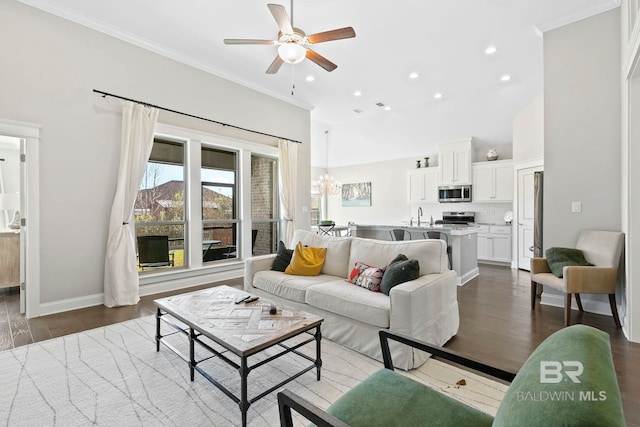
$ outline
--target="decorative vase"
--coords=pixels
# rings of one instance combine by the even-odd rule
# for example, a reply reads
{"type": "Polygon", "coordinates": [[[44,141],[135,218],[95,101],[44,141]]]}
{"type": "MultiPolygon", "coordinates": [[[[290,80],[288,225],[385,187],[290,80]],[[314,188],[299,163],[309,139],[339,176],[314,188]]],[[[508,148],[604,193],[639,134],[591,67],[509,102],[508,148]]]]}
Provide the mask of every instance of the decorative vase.
{"type": "Polygon", "coordinates": [[[489,161],[493,161],[498,159],[498,154],[496,150],[494,149],[490,149],[487,153],[487,160],[489,161]]]}
{"type": "Polygon", "coordinates": [[[420,160],[417,160],[416,163],[416,168],[420,168],[421,167],[420,160]]]}
{"type": "Polygon", "coordinates": [[[429,167],[429,157],[425,157],[424,165],[425,169],[427,167],[429,167]]]}

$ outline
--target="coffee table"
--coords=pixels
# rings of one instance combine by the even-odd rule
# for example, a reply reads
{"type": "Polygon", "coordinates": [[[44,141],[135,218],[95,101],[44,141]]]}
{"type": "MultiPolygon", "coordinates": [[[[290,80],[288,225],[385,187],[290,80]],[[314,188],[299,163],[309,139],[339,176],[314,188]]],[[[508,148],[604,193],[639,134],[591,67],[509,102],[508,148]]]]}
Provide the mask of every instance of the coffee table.
{"type": "Polygon", "coordinates": [[[157,307],[156,318],[156,350],[159,351],[161,342],[188,363],[190,371],[190,379],[194,382],[195,370],[239,405],[242,416],[242,426],[246,426],[248,408],[254,402],[279,388],[303,374],[315,368],[318,382],[321,374],[321,335],[320,326],[324,319],[313,314],[286,307],[277,307],[277,314],[270,314],[270,302],[262,299],[249,303],[235,303],[238,298],[249,294],[237,289],[225,285],[160,299],[154,301],[157,307]],[[276,360],[286,354],[294,354],[313,363],[252,398],[248,399],[247,384],[249,373],[254,369],[276,360]],[[215,372],[207,372],[197,364],[216,356],[238,371],[240,375],[240,398],[215,379],[215,372]],[[188,347],[188,355],[166,340],[167,336],[181,333],[187,337],[188,347]],[[316,345],[316,355],[315,359],[298,351],[299,348],[314,341],[316,345]],[[251,365],[248,361],[249,357],[276,346],[278,351],[274,354],[266,355],[251,365]],[[196,361],[195,351],[195,343],[213,355],[196,361]],[[162,336],[161,327],[162,320],[171,326],[175,331],[162,336]],[[307,339],[291,344],[285,342],[304,333],[311,335],[307,339]],[[214,343],[223,348],[219,350],[213,347],[214,343]],[[184,324],[180,326],[174,319],[184,324]]]}

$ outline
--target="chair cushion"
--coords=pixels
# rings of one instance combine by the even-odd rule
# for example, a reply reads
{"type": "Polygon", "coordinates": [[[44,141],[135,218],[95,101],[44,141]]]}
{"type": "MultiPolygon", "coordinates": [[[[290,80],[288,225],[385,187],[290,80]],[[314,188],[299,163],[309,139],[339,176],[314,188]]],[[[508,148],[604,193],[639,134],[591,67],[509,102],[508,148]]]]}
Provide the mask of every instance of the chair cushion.
{"type": "Polygon", "coordinates": [[[305,247],[299,242],[295,247],[291,262],[285,270],[285,274],[307,276],[316,276],[320,274],[323,264],[324,264],[327,250],[326,248],[305,247]]]}
{"type": "Polygon", "coordinates": [[[385,427],[397,425],[410,426],[430,425],[437,426],[492,426],[492,417],[438,392],[431,388],[389,369],[381,369],[344,394],[341,398],[329,407],[327,411],[350,426],[385,427]]]}
{"type": "Polygon", "coordinates": [[[586,260],[582,251],[578,249],[558,247],[551,247],[544,252],[550,269],[555,276],[562,278],[563,276],[563,267],[568,266],[591,266],[593,265],[586,260]]]}
{"type": "Polygon", "coordinates": [[[563,329],[550,336],[531,354],[517,374],[506,393],[497,411],[493,425],[497,427],[518,425],[539,426],[624,426],[625,422],[609,341],[609,337],[606,333],[585,325],[575,325],[563,329]],[[542,362],[560,364],[558,368],[550,368],[542,369],[542,362]],[[579,384],[573,381],[568,373],[576,374],[579,384]],[[561,366],[568,361],[569,365],[561,366]],[[582,374],[578,366],[582,367],[582,374]]]}

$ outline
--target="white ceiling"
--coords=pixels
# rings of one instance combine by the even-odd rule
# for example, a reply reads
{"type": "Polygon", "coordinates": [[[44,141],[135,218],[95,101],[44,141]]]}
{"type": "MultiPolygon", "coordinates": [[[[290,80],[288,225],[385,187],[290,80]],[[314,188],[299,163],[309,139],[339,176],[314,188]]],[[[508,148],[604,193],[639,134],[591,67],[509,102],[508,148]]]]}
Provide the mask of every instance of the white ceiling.
{"type": "MultiPolygon", "coordinates": [[[[511,143],[511,120],[542,91],[542,32],[616,7],[620,0],[461,0],[437,1],[401,0],[390,2],[363,0],[294,0],[294,25],[309,34],[349,26],[355,28],[356,38],[318,44],[313,49],[339,66],[330,74],[308,60],[296,65],[284,64],[277,75],[266,75],[265,71],[277,53],[275,46],[231,46],[222,44],[224,38],[276,39],[277,26],[266,5],[270,1],[208,0],[18,0],[31,5],[293,103],[312,108],[312,119],[332,127],[343,127],[346,134],[357,133],[357,123],[367,124],[389,121],[382,115],[395,114],[393,121],[408,131],[407,141],[426,133],[423,122],[430,111],[448,111],[456,116],[446,123],[435,118],[429,125],[429,138],[443,140],[472,135],[487,146],[511,143]],[[493,56],[483,53],[490,44],[499,48],[493,56]],[[378,101],[393,109],[388,113],[376,105],[378,101]],[[506,74],[512,75],[511,81],[504,83],[499,79],[506,74]],[[419,72],[418,79],[408,79],[409,72],[419,72]],[[444,95],[439,101],[432,97],[437,91],[444,95]],[[355,89],[363,92],[361,97],[352,96],[355,89]],[[316,77],[312,83],[304,79],[309,75],[316,77]]],[[[283,4],[290,13],[290,1],[270,0],[283,4]]]]}

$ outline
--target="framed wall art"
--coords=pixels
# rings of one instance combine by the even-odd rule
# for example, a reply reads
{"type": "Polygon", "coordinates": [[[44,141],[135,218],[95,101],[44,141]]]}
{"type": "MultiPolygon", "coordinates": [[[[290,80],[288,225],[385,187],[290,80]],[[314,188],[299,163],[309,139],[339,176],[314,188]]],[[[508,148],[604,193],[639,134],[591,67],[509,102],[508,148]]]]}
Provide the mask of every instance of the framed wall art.
{"type": "Polygon", "coordinates": [[[342,207],[363,207],[372,205],[371,198],[371,182],[360,182],[362,183],[343,184],[342,189],[342,207]]]}

